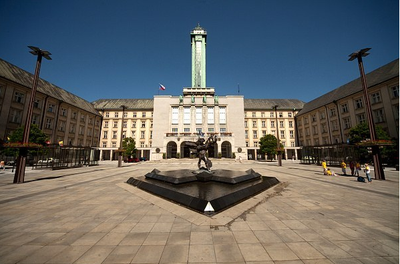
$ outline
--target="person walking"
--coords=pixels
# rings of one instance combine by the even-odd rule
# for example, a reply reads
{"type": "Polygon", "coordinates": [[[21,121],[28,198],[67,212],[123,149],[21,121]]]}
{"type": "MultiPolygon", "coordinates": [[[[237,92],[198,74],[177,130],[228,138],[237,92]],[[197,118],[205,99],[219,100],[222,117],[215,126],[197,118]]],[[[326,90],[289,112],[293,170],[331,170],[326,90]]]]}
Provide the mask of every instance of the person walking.
{"type": "Polygon", "coordinates": [[[353,176],[354,176],[355,169],[355,165],[354,161],[351,161],[349,165],[350,167],[352,177],[353,176]]]}
{"type": "Polygon", "coordinates": [[[359,162],[357,161],[355,165],[355,176],[360,176],[359,173],[360,169],[361,171],[361,166],[359,162]]]}
{"type": "Polygon", "coordinates": [[[345,176],[347,176],[346,169],[346,162],[345,164],[344,160],[342,160],[341,165],[342,170],[342,174],[345,176]]]}
{"type": "Polygon", "coordinates": [[[371,183],[372,181],[370,174],[370,168],[368,163],[365,163],[365,167],[364,171],[366,174],[367,180],[368,178],[368,183],[371,183]]]}
{"type": "Polygon", "coordinates": [[[327,167],[326,160],[323,160],[321,166],[322,164],[323,170],[324,175],[327,175],[327,167]]]}

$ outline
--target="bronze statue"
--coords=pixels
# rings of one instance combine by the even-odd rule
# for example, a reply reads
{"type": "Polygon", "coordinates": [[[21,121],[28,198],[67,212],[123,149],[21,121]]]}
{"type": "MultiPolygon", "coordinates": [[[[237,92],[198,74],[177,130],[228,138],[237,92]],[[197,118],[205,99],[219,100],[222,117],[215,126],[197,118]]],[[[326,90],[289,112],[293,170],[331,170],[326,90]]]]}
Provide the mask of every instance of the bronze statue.
{"type": "Polygon", "coordinates": [[[186,145],[191,149],[192,153],[196,153],[199,159],[198,162],[198,168],[201,169],[201,161],[204,161],[207,170],[210,171],[211,167],[212,167],[212,163],[210,159],[208,159],[206,154],[210,146],[213,146],[217,139],[216,135],[211,135],[205,142],[205,139],[200,137],[199,138],[196,142],[186,142],[186,145]]]}

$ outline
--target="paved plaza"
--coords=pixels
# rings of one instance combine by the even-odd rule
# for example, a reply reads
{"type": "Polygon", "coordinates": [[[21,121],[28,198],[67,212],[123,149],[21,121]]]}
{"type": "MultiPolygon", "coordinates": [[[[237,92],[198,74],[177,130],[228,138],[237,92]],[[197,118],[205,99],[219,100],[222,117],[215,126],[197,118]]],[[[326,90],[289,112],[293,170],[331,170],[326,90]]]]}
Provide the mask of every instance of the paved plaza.
{"type": "MultiPolygon", "coordinates": [[[[0,173],[0,263],[97,264],[104,263],[228,263],[232,264],[253,263],[277,264],[380,263],[399,263],[399,173],[391,168],[384,169],[387,180],[368,183],[357,182],[355,177],[346,176],[323,176],[321,167],[314,165],[303,165],[290,161],[284,161],[281,168],[274,162],[245,161],[241,163],[225,159],[213,159],[213,169],[247,170],[251,168],[262,175],[276,177],[280,184],[212,217],[200,214],[145,192],[125,182],[130,178],[142,176],[154,169],[169,170],[196,168],[197,160],[174,159],[165,161],[153,161],[125,164],[118,169],[117,162],[101,162],[98,166],[59,170],[32,170],[28,168],[24,184],[12,184],[13,174],[10,169],[0,173]]],[[[334,168],[334,172],[340,172],[340,168],[334,168]]]]}

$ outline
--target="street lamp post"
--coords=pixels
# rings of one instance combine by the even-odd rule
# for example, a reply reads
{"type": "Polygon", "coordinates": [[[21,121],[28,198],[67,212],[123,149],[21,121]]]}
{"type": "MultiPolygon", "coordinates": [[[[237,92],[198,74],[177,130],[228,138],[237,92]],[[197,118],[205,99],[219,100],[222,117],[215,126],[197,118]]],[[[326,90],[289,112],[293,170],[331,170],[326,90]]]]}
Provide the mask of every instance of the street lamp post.
{"type": "Polygon", "coordinates": [[[279,129],[278,123],[277,110],[278,105],[274,105],[276,106],[273,106],[273,108],[275,111],[276,126],[277,132],[277,154],[278,162],[278,166],[282,166],[282,158],[281,154],[282,155],[280,147],[279,129]]]}
{"type": "MultiPolygon", "coordinates": [[[[373,142],[377,139],[376,136],[376,132],[374,123],[373,118],[370,102],[368,94],[366,79],[363,66],[362,57],[366,57],[370,53],[366,53],[371,49],[369,48],[365,48],[355,52],[349,55],[349,61],[352,61],[357,58],[361,79],[363,90],[364,97],[366,108],[367,117],[369,128],[371,141],[373,142]]],[[[385,180],[385,177],[382,165],[381,163],[379,146],[373,146],[372,149],[373,152],[374,170],[375,179],[380,180],[385,180]]]]}
{"type": "Polygon", "coordinates": [[[123,132],[124,120],[124,116],[126,107],[125,105],[121,105],[122,111],[122,120],[121,127],[120,144],[118,154],[118,167],[121,167],[122,165],[122,158],[123,148],[122,144],[123,140],[123,132]]]}
{"type": "Polygon", "coordinates": [[[26,146],[29,141],[29,136],[30,130],[33,111],[33,106],[35,98],[41,65],[42,57],[46,58],[47,60],[51,60],[51,53],[33,46],[27,46],[31,49],[30,53],[37,56],[37,60],[36,65],[34,77],[31,92],[31,94],[28,106],[25,124],[23,137],[22,142],[22,146],[19,151],[19,155],[17,159],[17,165],[14,177],[13,183],[24,183],[26,161],[27,155],[27,150],[26,146]]]}

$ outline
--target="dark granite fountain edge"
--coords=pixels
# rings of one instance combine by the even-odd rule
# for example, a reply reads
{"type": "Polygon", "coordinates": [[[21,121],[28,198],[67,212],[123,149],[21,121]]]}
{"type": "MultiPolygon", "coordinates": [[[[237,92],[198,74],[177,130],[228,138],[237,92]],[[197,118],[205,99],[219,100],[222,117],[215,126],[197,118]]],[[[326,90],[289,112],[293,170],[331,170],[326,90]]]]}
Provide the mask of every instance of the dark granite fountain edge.
{"type": "Polygon", "coordinates": [[[260,176],[263,178],[262,182],[215,199],[210,201],[175,191],[171,191],[170,189],[155,185],[132,177],[128,179],[127,183],[160,197],[184,206],[197,212],[204,214],[204,211],[209,201],[214,210],[210,215],[214,215],[223,211],[252,197],[280,183],[279,180],[274,177],[270,177],[260,176]]]}

